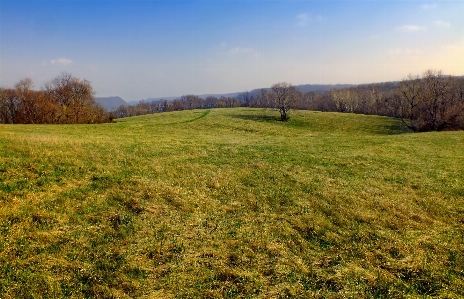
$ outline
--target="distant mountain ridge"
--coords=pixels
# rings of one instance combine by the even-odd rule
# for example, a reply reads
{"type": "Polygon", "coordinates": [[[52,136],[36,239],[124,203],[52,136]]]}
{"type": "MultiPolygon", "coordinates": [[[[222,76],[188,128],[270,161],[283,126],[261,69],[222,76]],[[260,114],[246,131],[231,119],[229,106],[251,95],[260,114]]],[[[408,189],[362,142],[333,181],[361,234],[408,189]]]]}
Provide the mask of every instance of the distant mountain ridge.
{"type": "Polygon", "coordinates": [[[304,92],[313,92],[320,93],[328,91],[332,89],[340,89],[358,86],[358,84],[336,84],[332,85],[328,84],[305,84],[303,85],[299,85],[295,86],[299,91],[304,92]]]}
{"type": "MultiPolygon", "coordinates": [[[[304,84],[302,85],[294,85],[298,90],[302,92],[311,92],[322,93],[332,89],[340,89],[350,87],[359,86],[356,84],[304,84]]],[[[210,96],[218,98],[223,97],[237,97],[241,92],[228,93],[218,94],[208,94],[196,95],[201,98],[205,99],[210,96]]],[[[171,101],[180,98],[182,96],[170,96],[168,97],[164,97],[146,98],[145,101],[150,102],[164,100],[171,101]]],[[[267,90],[271,88],[258,88],[250,91],[253,94],[257,94],[261,89],[267,90]]],[[[134,105],[140,102],[139,101],[131,101],[127,104],[134,105]]]]}
{"type": "MultiPolygon", "coordinates": [[[[236,92],[234,93],[214,94],[208,94],[196,95],[199,97],[203,99],[205,99],[211,96],[219,98],[223,96],[224,97],[237,97],[240,92],[236,92]]],[[[148,102],[164,100],[170,101],[181,98],[181,96],[171,96],[169,97],[164,97],[148,98],[144,100],[148,102]]],[[[136,101],[132,101],[128,103],[134,104],[139,103],[136,101]]]]}
{"type": "Polygon", "coordinates": [[[95,100],[98,103],[106,110],[109,111],[113,111],[115,110],[122,105],[130,105],[120,97],[118,96],[112,96],[110,97],[96,97],[95,100]]]}

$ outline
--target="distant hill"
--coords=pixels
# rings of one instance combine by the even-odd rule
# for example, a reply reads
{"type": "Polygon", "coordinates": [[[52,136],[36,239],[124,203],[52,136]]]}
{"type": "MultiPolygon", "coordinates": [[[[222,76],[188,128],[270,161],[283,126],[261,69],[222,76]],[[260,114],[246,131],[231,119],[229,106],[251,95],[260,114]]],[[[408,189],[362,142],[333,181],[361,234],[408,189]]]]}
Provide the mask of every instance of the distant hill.
{"type": "Polygon", "coordinates": [[[119,106],[124,105],[128,105],[128,103],[118,96],[113,96],[111,97],[96,97],[95,100],[98,103],[106,110],[108,111],[112,111],[116,110],[119,106]]]}
{"type": "MultiPolygon", "coordinates": [[[[317,85],[309,84],[303,85],[297,85],[295,86],[299,91],[304,92],[311,92],[322,93],[332,89],[339,89],[351,87],[358,86],[353,84],[315,84],[317,85]]],[[[242,92],[233,92],[235,93],[212,94],[208,94],[196,95],[203,99],[205,99],[210,96],[218,98],[223,97],[236,97],[242,92]]],[[[166,97],[146,98],[145,101],[150,102],[164,100],[170,101],[181,98],[181,96],[170,96],[166,97]]],[[[249,91],[253,94],[257,94],[261,89],[267,90],[271,88],[259,88],[249,91]]],[[[134,105],[139,104],[139,101],[131,101],[127,104],[134,105]]]]}
{"type": "Polygon", "coordinates": [[[340,84],[330,85],[324,84],[326,85],[316,84],[317,85],[310,84],[306,84],[304,85],[297,85],[296,87],[299,91],[304,92],[309,92],[324,93],[322,92],[328,91],[332,89],[341,89],[357,86],[359,85],[351,84],[340,84]]]}
{"type": "MultiPolygon", "coordinates": [[[[295,87],[301,92],[305,92],[303,93],[310,92],[322,93],[333,89],[342,89],[357,86],[359,85],[349,84],[315,84],[317,85],[309,84],[306,84],[302,85],[295,85],[295,87]]],[[[259,92],[259,90],[264,89],[264,90],[268,90],[271,88],[261,88],[259,89],[255,89],[250,92],[253,94],[255,94],[259,92]]]]}
{"type": "MultiPolygon", "coordinates": [[[[235,92],[235,93],[215,94],[208,94],[196,95],[199,97],[203,99],[205,99],[210,96],[218,98],[223,97],[221,96],[228,97],[236,97],[239,93],[240,92],[235,92]]],[[[181,96],[171,96],[167,97],[163,97],[149,98],[145,99],[145,101],[150,102],[164,100],[170,101],[181,98],[181,96]]],[[[138,101],[132,101],[128,103],[131,104],[136,104],[140,102],[138,101]]]]}

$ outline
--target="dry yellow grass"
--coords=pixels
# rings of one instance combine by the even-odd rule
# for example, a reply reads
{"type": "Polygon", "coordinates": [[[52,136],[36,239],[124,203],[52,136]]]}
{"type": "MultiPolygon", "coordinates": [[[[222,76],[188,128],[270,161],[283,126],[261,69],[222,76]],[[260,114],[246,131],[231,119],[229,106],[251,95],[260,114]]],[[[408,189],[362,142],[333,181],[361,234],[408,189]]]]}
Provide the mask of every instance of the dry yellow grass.
{"type": "Polygon", "coordinates": [[[464,133],[458,132],[413,134],[405,131],[396,119],[373,116],[294,111],[288,123],[279,122],[277,113],[270,110],[240,108],[184,111],[124,119],[112,124],[51,126],[4,125],[0,127],[0,290],[3,298],[33,297],[38,298],[145,298],[282,298],[287,297],[343,298],[462,297],[464,284],[463,251],[464,187],[464,133]]]}

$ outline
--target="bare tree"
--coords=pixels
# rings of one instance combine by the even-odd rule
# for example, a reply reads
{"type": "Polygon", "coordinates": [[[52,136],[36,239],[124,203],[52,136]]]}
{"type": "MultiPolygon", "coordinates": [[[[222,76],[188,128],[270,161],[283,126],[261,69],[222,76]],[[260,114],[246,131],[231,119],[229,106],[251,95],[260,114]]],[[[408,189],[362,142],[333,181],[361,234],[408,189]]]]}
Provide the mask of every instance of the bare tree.
{"type": "Polygon", "coordinates": [[[237,99],[242,102],[242,105],[246,107],[252,107],[250,106],[253,101],[254,97],[252,93],[248,91],[244,91],[246,92],[242,92],[237,95],[237,99]]]}
{"type": "Polygon", "coordinates": [[[458,126],[457,120],[464,112],[464,107],[462,102],[455,91],[456,87],[455,81],[452,77],[443,75],[441,71],[428,70],[423,74],[424,94],[424,101],[426,104],[422,110],[421,116],[425,122],[425,128],[428,130],[441,130],[450,128],[454,128],[458,126]]]}
{"type": "Polygon", "coordinates": [[[17,99],[15,90],[10,88],[2,88],[0,91],[0,119],[2,123],[9,124],[14,124],[16,120],[16,116],[18,113],[19,107],[19,103],[17,103],[17,99]]]}
{"type": "Polygon", "coordinates": [[[55,102],[59,103],[61,109],[61,113],[59,116],[59,123],[87,123],[91,118],[94,118],[87,114],[92,112],[87,108],[93,107],[99,110],[97,104],[94,99],[94,95],[95,93],[89,81],[79,79],[68,73],[63,73],[44,86],[47,92],[55,102]]]}
{"type": "Polygon", "coordinates": [[[429,70],[424,73],[422,77],[409,75],[407,78],[398,83],[398,87],[389,99],[389,105],[395,116],[399,117],[406,126],[416,132],[423,131],[437,131],[447,129],[458,129],[463,127],[464,109],[464,104],[459,94],[459,88],[462,78],[453,78],[449,76],[445,76],[439,71],[429,70]]]}
{"type": "Polygon", "coordinates": [[[278,108],[281,116],[281,121],[288,121],[289,118],[288,113],[290,109],[296,102],[298,96],[298,92],[296,88],[290,84],[285,82],[280,82],[282,83],[277,83],[271,86],[271,95],[275,107],[278,108]]]}
{"type": "Polygon", "coordinates": [[[180,100],[183,102],[183,108],[182,110],[203,108],[202,107],[204,103],[204,100],[199,97],[195,95],[189,94],[190,95],[186,95],[182,96],[180,100]]]}
{"type": "Polygon", "coordinates": [[[415,119],[417,118],[417,113],[420,102],[422,99],[423,87],[420,80],[419,76],[414,76],[410,73],[407,78],[404,79],[398,83],[398,88],[396,92],[398,96],[394,96],[391,100],[391,105],[397,114],[395,116],[400,118],[406,126],[414,131],[417,131],[417,127],[415,123],[415,119]]]}
{"type": "Polygon", "coordinates": [[[95,102],[93,95],[94,93],[89,81],[75,78],[68,74],[63,73],[45,86],[44,90],[38,91],[32,90],[33,84],[31,79],[23,79],[16,84],[14,89],[0,89],[0,123],[99,123],[109,121],[109,116],[101,106],[95,102]]]}
{"type": "Polygon", "coordinates": [[[34,123],[36,116],[36,102],[35,104],[36,98],[35,93],[32,89],[34,84],[30,78],[26,78],[21,80],[16,84],[15,83],[15,88],[17,100],[19,104],[19,116],[18,123],[34,123]]]}
{"type": "Polygon", "coordinates": [[[360,104],[359,95],[359,91],[354,88],[346,88],[342,89],[332,89],[331,92],[332,98],[336,107],[337,111],[342,112],[348,112],[353,113],[358,111],[360,104]]]}
{"type": "Polygon", "coordinates": [[[252,98],[250,100],[250,107],[255,107],[264,108],[271,107],[271,103],[269,94],[271,93],[265,89],[261,89],[257,91],[256,95],[252,98]]]}
{"type": "Polygon", "coordinates": [[[216,108],[219,106],[217,105],[218,99],[216,97],[212,96],[208,96],[205,100],[205,108],[216,108]]]}

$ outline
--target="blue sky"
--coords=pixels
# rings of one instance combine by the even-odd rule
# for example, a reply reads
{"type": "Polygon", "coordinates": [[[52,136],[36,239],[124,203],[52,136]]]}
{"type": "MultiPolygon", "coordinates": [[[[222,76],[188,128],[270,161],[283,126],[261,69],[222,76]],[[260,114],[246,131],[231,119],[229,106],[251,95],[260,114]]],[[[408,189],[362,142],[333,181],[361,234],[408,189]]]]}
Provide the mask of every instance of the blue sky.
{"type": "Polygon", "coordinates": [[[195,94],[235,92],[270,86],[274,83],[285,81],[295,85],[304,84],[368,83],[403,79],[410,73],[419,74],[428,69],[442,70],[445,74],[464,75],[464,1],[374,0],[306,0],[191,0],[187,1],[125,0],[0,0],[0,87],[11,87],[21,79],[28,77],[32,79],[37,89],[64,71],[91,82],[98,96],[117,95],[128,101],[156,97],[195,94]]]}

